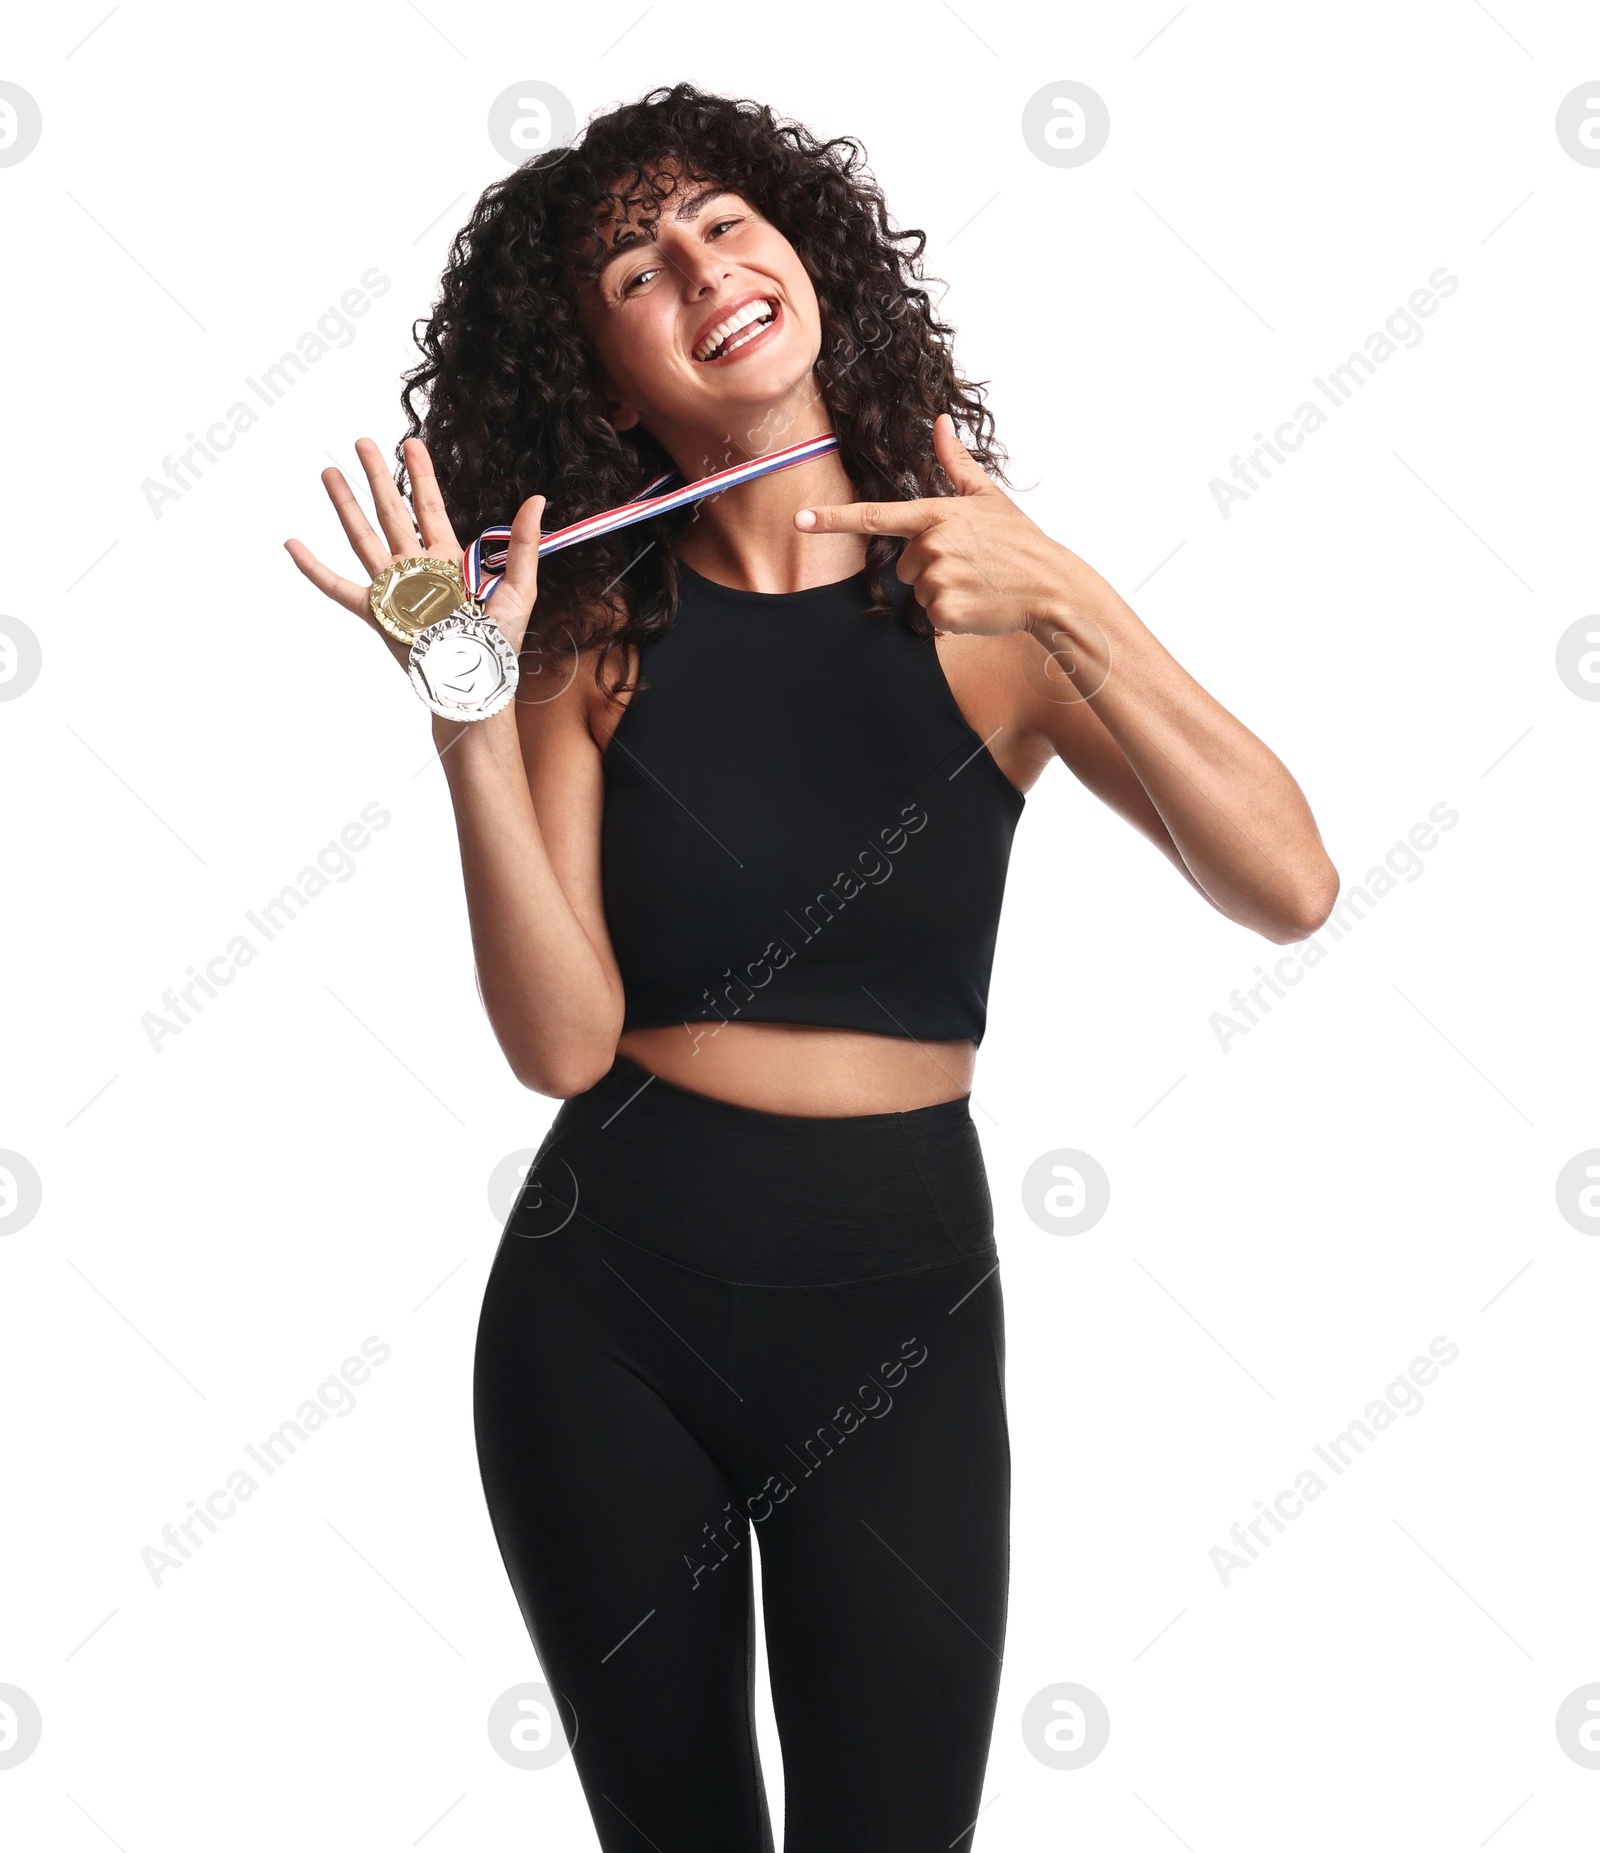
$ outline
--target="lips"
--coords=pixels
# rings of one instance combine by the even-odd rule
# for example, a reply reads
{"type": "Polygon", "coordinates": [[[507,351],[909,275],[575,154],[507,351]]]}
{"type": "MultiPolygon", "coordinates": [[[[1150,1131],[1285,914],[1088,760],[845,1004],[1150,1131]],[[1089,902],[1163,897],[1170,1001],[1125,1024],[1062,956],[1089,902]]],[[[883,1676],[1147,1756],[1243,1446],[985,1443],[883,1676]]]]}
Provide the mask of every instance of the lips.
{"type": "Polygon", "coordinates": [[[753,290],[720,307],[703,323],[690,344],[690,356],[698,365],[711,365],[737,357],[765,338],[781,317],[781,307],[776,298],[753,290]]]}

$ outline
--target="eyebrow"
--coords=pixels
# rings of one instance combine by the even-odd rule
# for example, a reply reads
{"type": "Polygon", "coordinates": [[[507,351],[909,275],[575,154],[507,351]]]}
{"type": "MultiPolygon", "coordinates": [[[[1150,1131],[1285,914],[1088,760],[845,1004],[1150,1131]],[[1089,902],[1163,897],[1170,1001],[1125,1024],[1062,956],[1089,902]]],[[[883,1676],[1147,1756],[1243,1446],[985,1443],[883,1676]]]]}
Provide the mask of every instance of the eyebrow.
{"type": "MultiPolygon", "coordinates": [[[[718,185],[712,185],[701,189],[685,198],[678,206],[673,215],[676,222],[683,223],[695,218],[706,204],[729,193],[731,189],[718,185]]],[[[635,231],[615,245],[603,259],[595,276],[596,283],[614,263],[643,246],[654,242],[653,236],[647,237],[635,231]]],[[[644,221],[649,225],[659,224],[659,214],[656,219],[644,221]]]]}

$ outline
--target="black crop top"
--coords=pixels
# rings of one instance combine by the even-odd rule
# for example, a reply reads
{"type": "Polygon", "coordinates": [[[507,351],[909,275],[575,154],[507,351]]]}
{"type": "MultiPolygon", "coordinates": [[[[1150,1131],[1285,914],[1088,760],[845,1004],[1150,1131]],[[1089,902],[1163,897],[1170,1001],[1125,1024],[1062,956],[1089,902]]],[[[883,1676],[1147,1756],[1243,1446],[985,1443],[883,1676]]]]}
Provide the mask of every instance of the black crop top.
{"type": "Polygon", "coordinates": [[[933,647],[904,621],[909,589],[895,580],[893,616],[869,619],[864,576],[794,593],[762,594],[725,587],[680,564],[680,599],[671,627],[640,650],[641,677],[604,755],[603,880],[606,917],[625,988],[625,1029],[718,1020],[823,1025],[931,1041],[980,1040],[1012,836],[1025,801],[961,713],[933,647]]]}

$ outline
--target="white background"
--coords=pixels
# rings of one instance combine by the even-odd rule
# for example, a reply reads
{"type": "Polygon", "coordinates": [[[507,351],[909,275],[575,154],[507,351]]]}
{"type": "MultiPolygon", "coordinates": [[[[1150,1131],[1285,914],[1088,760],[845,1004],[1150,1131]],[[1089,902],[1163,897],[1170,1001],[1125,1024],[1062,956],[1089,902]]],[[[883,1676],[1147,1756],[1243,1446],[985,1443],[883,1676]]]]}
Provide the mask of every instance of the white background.
{"type": "Polygon", "coordinates": [[[279,4],[269,9],[32,7],[9,28],[0,73],[38,100],[43,139],[0,177],[4,232],[6,611],[42,639],[39,682],[0,711],[8,886],[0,1136],[44,1181],[39,1215],[1,1240],[5,1543],[0,1675],[40,1707],[42,1744],[0,1777],[0,1820],[18,1848],[594,1846],[572,1761],[524,1773],[495,1755],[485,1724],[496,1696],[540,1675],[497,1553],[477,1476],[469,1401],[474,1323],[498,1233],[486,1182],[555,1112],[508,1074],[476,997],[450,810],[422,707],[373,638],[299,579],[282,539],[347,559],[317,474],[360,436],[398,437],[397,383],[456,225],[505,165],[485,127],[507,85],[538,78],[588,113],[683,76],[862,140],[901,224],[924,227],[963,369],[988,383],[1022,503],[1117,586],[1182,662],[1287,761],[1349,886],[1442,802],[1460,823],[1226,1053],[1209,1020],[1276,950],[1209,911],[1151,848],[1052,767],[1021,821],[975,1095],[1001,1241],[1015,1478],[1012,1621],[978,1846],[1566,1848],[1593,1834],[1600,1780],[1557,1743],[1557,1706],[1600,1674],[1594,1567],[1597,1242],[1558,1213],[1556,1175],[1600,1139],[1593,1079],[1594,744],[1600,711],[1557,677],[1557,639],[1600,605],[1594,574],[1596,237],[1600,176],[1557,142],[1558,103],[1600,72],[1600,17],[1575,3],[1120,6],[1032,11],[1000,1],[814,8],[279,4]],[[393,285],[337,349],[159,519],[140,487],[372,266],[393,285]],[[158,1587],[140,1558],[373,1333],[393,1348],[358,1398],[158,1587]],[[372,801],[393,817],[331,889],[158,1054],[140,1022],[372,801]],[[1223,518],[1208,488],[1442,265],[1461,286],[1272,480],[1223,518]],[[1443,1334],[1460,1354],[1405,1416],[1226,1586],[1209,1556],[1443,1334]],[[1049,167],[1022,140],[1023,104],[1058,78],[1091,85],[1111,111],[1109,144],[1081,168],[1049,167]],[[1042,1231],[1022,1209],[1023,1172],[1058,1147],[1091,1153],[1111,1178],[1110,1211],[1091,1229],[1042,1231]],[[1087,1685],[1110,1710],[1110,1743],[1083,1769],[1048,1768],[1023,1742],[1023,1707],[1059,1682],[1087,1685]]]}

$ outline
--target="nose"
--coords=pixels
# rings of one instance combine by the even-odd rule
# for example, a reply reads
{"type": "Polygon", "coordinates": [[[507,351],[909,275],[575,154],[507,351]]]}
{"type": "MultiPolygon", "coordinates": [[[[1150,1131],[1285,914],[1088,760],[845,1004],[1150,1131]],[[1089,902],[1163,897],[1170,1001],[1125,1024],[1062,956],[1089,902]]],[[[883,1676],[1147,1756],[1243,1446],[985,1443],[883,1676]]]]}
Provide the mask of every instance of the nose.
{"type": "Polygon", "coordinates": [[[669,260],[675,265],[694,296],[700,298],[716,295],[730,273],[730,266],[715,249],[693,240],[686,240],[681,247],[669,253],[669,260]]]}

